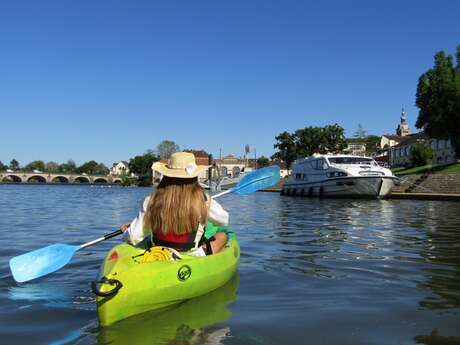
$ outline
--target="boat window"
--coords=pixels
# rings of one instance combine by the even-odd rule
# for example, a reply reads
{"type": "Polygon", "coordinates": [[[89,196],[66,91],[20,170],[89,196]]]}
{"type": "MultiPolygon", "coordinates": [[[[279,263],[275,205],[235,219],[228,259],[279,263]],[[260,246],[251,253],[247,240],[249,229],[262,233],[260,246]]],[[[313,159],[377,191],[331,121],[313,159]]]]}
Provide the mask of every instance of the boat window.
{"type": "Polygon", "coordinates": [[[306,174],[302,173],[296,173],[294,177],[296,181],[297,180],[306,180],[308,179],[306,174]]]}
{"type": "Polygon", "coordinates": [[[328,164],[326,160],[322,158],[315,160],[310,163],[313,169],[318,170],[325,170],[329,168],[328,164]]]}
{"type": "Polygon", "coordinates": [[[317,169],[317,162],[319,161],[316,160],[314,160],[310,162],[310,164],[313,169],[317,169]]]}
{"type": "Polygon", "coordinates": [[[318,160],[318,168],[323,170],[327,170],[329,167],[326,160],[325,159],[322,159],[318,160]]]}
{"type": "Polygon", "coordinates": [[[358,157],[329,157],[329,162],[332,164],[350,164],[371,165],[375,165],[375,164],[374,160],[370,158],[358,157]]]}

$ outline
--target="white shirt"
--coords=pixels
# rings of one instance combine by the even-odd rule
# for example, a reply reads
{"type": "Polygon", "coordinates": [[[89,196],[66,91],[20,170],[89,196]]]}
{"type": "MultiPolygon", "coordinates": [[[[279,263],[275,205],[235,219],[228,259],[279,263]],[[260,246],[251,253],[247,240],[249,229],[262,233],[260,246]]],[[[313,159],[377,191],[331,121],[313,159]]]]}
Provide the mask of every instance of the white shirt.
{"type": "MultiPolygon", "coordinates": [[[[145,229],[143,223],[143,218],[148,206],[150,200],[150,196],[147,196],[144,200],[141,210],[139,212],[137,217],[133,219],[126,233],[128,237],[128,241],[134,245],[139,243],[148,236],[150,236],[150,229],[145,229]]],[[[210,206],[209,207],[208,220],[214,224],[220,226],[229,225],[229,215],[218,202],[211,198],[210,206]]]]}

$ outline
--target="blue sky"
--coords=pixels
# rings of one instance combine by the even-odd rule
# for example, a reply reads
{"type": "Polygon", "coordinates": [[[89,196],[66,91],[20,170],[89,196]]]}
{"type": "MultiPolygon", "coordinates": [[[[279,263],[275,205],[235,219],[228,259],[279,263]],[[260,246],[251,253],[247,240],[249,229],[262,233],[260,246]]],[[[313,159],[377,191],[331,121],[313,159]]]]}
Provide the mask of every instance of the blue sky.
{"type": "Polygon", "coordinates": [[[416,120],[415,93],[418,76],[432,66],[434,53],[442,49],[451,54],[460,43],[460,2],[456,1],[269,1],[67,1],[18,1],[0,2],[0,160],[6,164],[14,157],[23,165],[35,159],[62,162],[72,158],[78,164],[93,159],[107,164],[132,157],[154,148],[164,139],[173,140],[183,148],[203,149],[213,153],[242,155],[245,143],[255,148],[258,155],[272,156],[276,135],[286,130],[291,131],[307,126],[322,126],[338,122],[351,137],[360,123],[371,134],[393,133],[398,122],[401,107],[404,103],[412,131],[416,120]]]}

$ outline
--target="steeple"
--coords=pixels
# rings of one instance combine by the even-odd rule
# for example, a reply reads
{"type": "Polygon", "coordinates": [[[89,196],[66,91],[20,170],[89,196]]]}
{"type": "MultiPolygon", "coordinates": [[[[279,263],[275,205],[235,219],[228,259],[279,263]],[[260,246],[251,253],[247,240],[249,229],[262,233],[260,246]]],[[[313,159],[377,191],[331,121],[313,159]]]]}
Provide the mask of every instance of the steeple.
{"type": "Polygon", "coordinates": [[[400,123],[397,128],[396,131],[397,135],[400,136],[405,136],[410,134],[410,131],[409,126],[407,122],[406,113],[403,104],[400,118],[400,123]]]}

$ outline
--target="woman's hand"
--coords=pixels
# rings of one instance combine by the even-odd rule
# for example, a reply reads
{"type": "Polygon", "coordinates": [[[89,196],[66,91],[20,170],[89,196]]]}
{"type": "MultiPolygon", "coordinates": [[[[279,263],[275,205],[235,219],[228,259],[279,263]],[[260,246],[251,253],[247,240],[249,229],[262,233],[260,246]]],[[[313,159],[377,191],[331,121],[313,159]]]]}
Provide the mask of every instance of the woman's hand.
{"type": "Polygon", "coordinates": [[[120,229],[124,232],[126,232],[130,226],[130,223],[125,223],[127,224],[122,224],[120,227],[120,229]]]}

